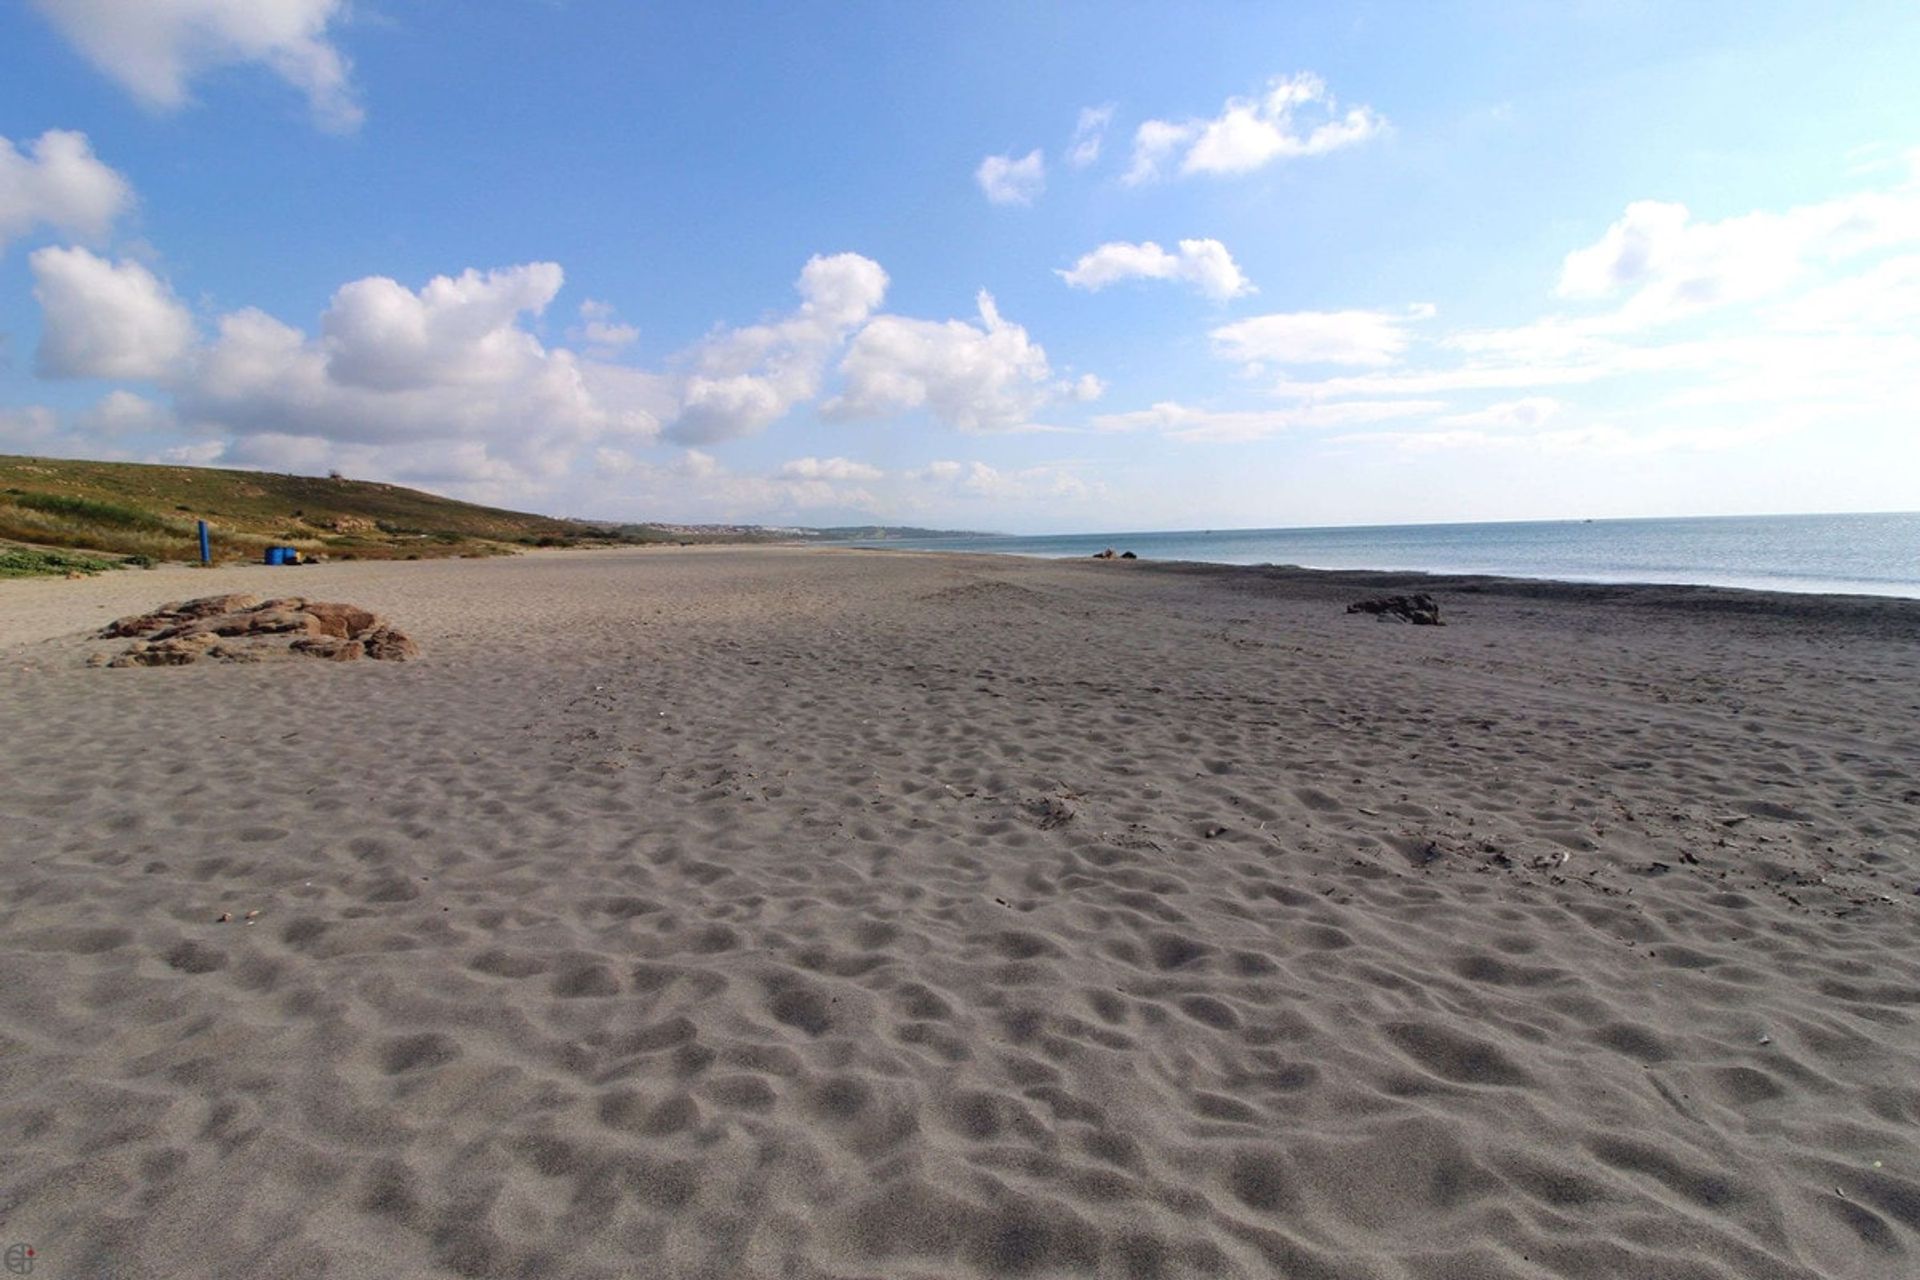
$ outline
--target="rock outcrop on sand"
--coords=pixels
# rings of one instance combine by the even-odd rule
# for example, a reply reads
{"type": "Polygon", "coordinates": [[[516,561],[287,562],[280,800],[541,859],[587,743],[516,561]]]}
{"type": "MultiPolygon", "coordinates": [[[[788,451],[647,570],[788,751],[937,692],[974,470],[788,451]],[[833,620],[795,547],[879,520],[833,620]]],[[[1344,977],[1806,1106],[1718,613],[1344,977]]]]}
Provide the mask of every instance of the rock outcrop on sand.
{"type": "Polygon", "coordinates": [[[285,597],[263,600],[248,594],[228,594],[169,603],[151,612],[120,618],[99,633],[105,639],[128,638],[134,643],[116,656],[97,655],[94,664],[112,667],[183,665],[203,659],[249,662],[288,653],[345,662],[359,659],[404,660],[419,656],[416,643],[377,614],[350,604],[285,597]]]}
{"type": "Polygon", "coordinates": [[[1420,593],[1410,596],[1400,595],[1367,599],[1349,604],[1346,612],[1371,614],[1381,621],[1395,621],[1420,625],[1445,625],[1439,615],[1438,605],[1429,594],[1420,593]]]}

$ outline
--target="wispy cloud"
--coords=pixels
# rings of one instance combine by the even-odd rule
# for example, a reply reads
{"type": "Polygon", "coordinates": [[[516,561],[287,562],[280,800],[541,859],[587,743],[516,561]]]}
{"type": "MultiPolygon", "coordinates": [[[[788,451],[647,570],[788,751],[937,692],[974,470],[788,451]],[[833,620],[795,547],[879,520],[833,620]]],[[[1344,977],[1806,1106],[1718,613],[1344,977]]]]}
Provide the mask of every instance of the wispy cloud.
{"type": "Polygon", "coordinates": [[[1319,364],[1381,366],[1393,364],[1409,346],[1408,324],[1432,318],[1436,311],[1429,305],[1414,305],[1399,311],[1362,310],[1286,312],[1257,316],[1215,328],[1210,332],[1217,354],[1258,374],[1271,365],[1287,366],[1319,364]]]}
{"type": "Polygon", "coordinates": [[[1030,205],[1045,187],[1045,165],[1042,151],[1036,149],[1017,159],[1009,155],[989,155],[982,160],[975,173],[976,180],[989,202],[1002,205],[1030,205]]]}
{"type": "Polygon", "coordinates": [[[1638,201],[1594,242],[1571,251],[1551,287],[1563,307],[1509,328],[1440,329],[1432,306],[1272,313],[1213,328],[1215,354],[1266,383],[1278,405],[1264,409],[1200,409],[1169,401],[1147,409],[1096,416],[1098,430],[1150,430],[1181,440],[1252,440],[1284,432],[1394,423],[1394,430],[1344,432],[1329,439],[1350,445],[1367,440],[1405,452],[1476,449],[1613,455],[1736,448],[1822,423],[1874,425],[1911,421],[1920,407],[1920,182],[1904,176],[1894,184],[1779,211],[1760,210],[1721,220],[1694,220],[1682,205],[1638,201]]]}
{"type": "Polygon", "coordinates": [[[1264,439],[1290,431],[1324,429],[1428,415],[1447,407],[1444,401],[1399,400],[1347,401],[1255,410],[1212,410],[1163,401],[1145,410],[1099,415],[1091,423],[1096,430],[1115,432],[1151,431],[1179,441],[1202,443],[1233,443],[1264,439]]]}
{"type": "Polygon", "coordinates": [[[1098,160],[1102,151],[1105,134],[1116,110],[1116,104],[1109,103],[1098,107],[1082,108],[1066,154],[1067,162],[1075,168],[1086,168],[1098,160]]]}
{"type": "Polygon", "coordinates": [[[1487,427],[1508,430],[1531,430],[1542,426],[1560,413],[1563,407],[1559,401],[1549,397],[1528,397],[1523,399],[1498,402],[1477,410],[1447,414],[1434,419],[1435,424],[1444,427],[1469,428],[1487,427]]]}
{"type": "Polygon", "coordinates": [[[190,82],[203,73],[226,65],[259,64],[306,95],[318,125],[343,133],[359,127],[365,116],[351,81],[350,64],[330,36],[347,11],[347,0],[245,0],[241,3],[200,0],[32,0],[93,65],[149,107],[172,110],[187,102],[190,82]]]}
{"type": "Polygon", "coordinates": [[[1080,474],[1076,468],[1060,464],[1044,464],[1022,468],[1000,468],[983,461],[938,460],[906,474],[908,480],[958,496],[997,503],[1044,501],[1049,503],[1086,501],[1104,492],[1104,486],[1080,474]]]}
{"type": "Polygon", "coordinates": [[[618,321],[616,309],[607,301],[588,299],[579,305],[580,324],[567,329],[568,340],[581,344],[597,358],[612,359],[638,341],[640,333],[639,327],[618,321]]]}
{"type": "Polygon", "coordinates": [[[1622,300],[1611,320],[1619,329],[1663,325],[1709,309],[1766,298],[1815,279],[1819,271],[1889,247],[1920,241],[1920,189],[1911,185],[1893,190],[1864,192],[1781,211],[1760,211],[1715,221],[1695,220],[1684,204],[1638,200],[1593,244],[1567,255],[1557,290],[1561,297],[1581,301],[1622,300]]]}

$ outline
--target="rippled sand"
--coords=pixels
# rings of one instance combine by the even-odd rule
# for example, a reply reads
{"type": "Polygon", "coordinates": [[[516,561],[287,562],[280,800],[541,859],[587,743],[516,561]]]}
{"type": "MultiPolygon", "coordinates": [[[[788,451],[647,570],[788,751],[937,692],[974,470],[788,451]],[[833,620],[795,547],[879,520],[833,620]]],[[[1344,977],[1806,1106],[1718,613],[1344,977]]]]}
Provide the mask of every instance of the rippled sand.
{"type": "Polygon", "coordinates": [[[956,1277],[1887,1278],[1920,1272],[1920,895],[1920,607],[1691,592],[1443,584],[1440,630],[1346,616],[1360,578],[835,551],[667,549],[432,563],[123,573],[84,582],[0,582],[0,1236],[35,1246],[39,1276],[956,1277]],[[293,592],[377,608],[421,642],[419,662],[88,670],[89,628],[169,599],[230,590],[293,592]]]}

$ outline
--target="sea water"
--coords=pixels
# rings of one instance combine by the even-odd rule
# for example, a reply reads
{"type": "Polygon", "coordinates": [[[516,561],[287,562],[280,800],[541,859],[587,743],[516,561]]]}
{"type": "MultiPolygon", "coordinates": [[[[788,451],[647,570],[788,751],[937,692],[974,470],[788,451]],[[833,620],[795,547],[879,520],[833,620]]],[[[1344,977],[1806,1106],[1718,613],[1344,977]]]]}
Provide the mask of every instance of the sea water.
{"type": "Polygon", "coordinates": [[[1786,591],[1920,597],[1920,513],[1597,520],[1075,534],[1040,536],[985,535],[864,542],[859,545],[1059,557],[1088,557],[1110,547],[1145,559],[1494,575],[1587,582],[1683,583],[1786,591]]]}

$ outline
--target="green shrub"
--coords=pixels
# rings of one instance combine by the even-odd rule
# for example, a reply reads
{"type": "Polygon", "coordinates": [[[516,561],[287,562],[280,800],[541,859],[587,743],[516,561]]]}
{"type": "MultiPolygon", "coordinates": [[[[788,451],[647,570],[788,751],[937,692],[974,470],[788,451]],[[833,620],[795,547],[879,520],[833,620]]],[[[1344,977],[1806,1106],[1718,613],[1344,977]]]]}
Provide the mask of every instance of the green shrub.
{"type": "Polygon", "coordinates": [[[74,572],[92,574],[119,567],[113,562],[65,551],[20,547],[0,546],[0,579],[50,575],[59,576],[74,572]]]}

